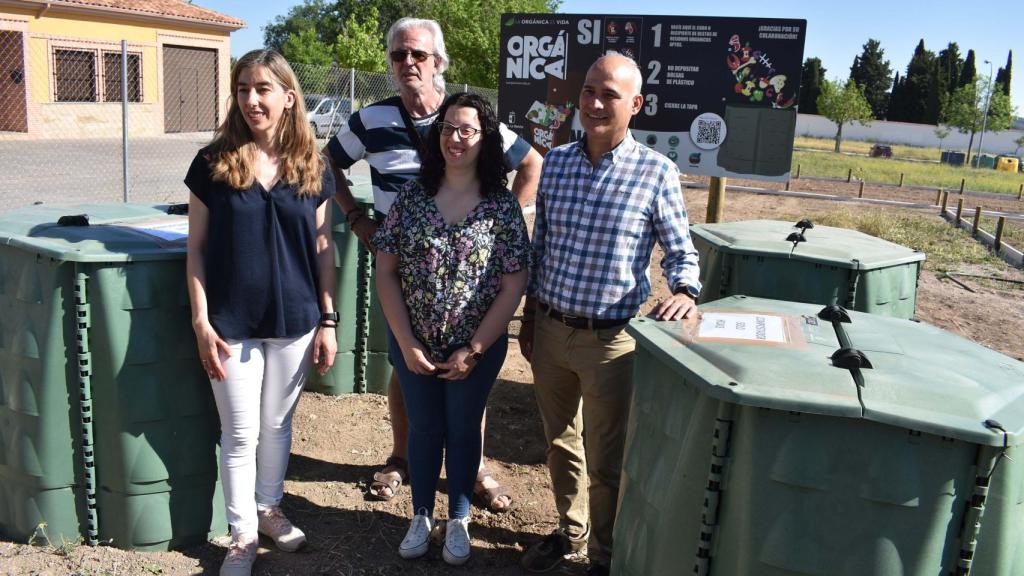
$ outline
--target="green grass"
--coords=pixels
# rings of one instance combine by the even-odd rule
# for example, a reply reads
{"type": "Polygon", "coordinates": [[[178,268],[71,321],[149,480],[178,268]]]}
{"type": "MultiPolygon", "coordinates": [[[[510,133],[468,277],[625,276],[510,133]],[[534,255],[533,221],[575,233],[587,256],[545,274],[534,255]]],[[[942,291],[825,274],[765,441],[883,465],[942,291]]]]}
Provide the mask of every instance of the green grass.
{"type": "MultiPolygon", "coordinates": [[[[1002,237],[1002,241],[1007,243],[1018,250],[1024,250],[1024,224],[1007,219],[1004,225],[1002,237]]],[[[997,223],[997,219],[992,217],[982,216],[979,222],[979,227],[983,230],[994,235],[996,230],[997,223]]],[[[973,210],[963,216],[966,219],[971,220],[974,214],[973,210]]]]}
{"type": "MultiPolygon", "coordinates": [[[[927,160],[938,162],[941,157],[941,150],[937,148],[930,148],[901,145],[891,145],[894,157],[927,160]]],[[[803,137],[796,137],[794,146],[798,148],[805,148],[830,152],[834,150],[834,139],[803,137]]],[[[850,152],[862,154],[868,154],[874,142],[844,140],[841,147],[841,152],[850,152]]]]}
{"type": "MultiPolygon", "coordinates": [[[[856,212],[843,209],[823,214],[813,218],[815,224],[852,229],[926,253],[925,269],[939,271],[956,270],[962,264],[986,264],[1001,265],[1002,261],[973,239],[968,232],[956,229],[950,224],[936,217],[913,214],[900,214],[877,210],[860,210],[856,212]]],[[[790,216],[780,219],[797,221],[800,217],[790,216]]]]}
{"type": "Polygon", "coordinates": [[[898,184],[902,172],[905,186],[923,186],[958,190],[962,178],[966,178],[966,188],[970,190],[998,192],[1015,196],[1024,182],[1024,174],[1000,172],[989,169],[976,169],[957,167],[944,164],[926,164],[892,159],[851,156],[826,152],[794,151],[792,173],[795,177],[798,164],[801,176],[813,176],[837,178],[846,178],[849,169],[853,169],[853,176],[871,183],[898,184]]]}

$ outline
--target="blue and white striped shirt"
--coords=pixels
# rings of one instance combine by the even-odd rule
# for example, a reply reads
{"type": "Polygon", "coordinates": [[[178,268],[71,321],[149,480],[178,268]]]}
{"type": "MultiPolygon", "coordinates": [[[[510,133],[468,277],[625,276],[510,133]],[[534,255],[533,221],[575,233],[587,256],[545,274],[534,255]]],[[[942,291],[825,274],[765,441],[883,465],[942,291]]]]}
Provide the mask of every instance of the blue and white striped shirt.
{"type": "MultiPolygon", "coordinates": [[[[418,177],[420,169],[420,158],[415,144],[411,139],[401,115],[401,99],[397,95],[364,107],[350,116],[349,120],[329,142],[327,148],[336,166],[345,170],[359,160],[366,159],[370,167],[375,210],[387,214],[405,183],[418,177]]],[[[509,168],[516,169],[529,152],[530,144],[500,123],[499,129],[503,139],[503,147],[509,168]]],[[[438,119],[436,110],[433,114],[420,118],[412,118],[414,126],[424,140],[428,137],[430,127],[438,119]]]]}
{"type": "Polygon", "coordinates": [[[635,316],[650,293],[649,267],[655,239],[666,252],[661,264],[669,285],[685,284],[694,295],[700,290],[698,256],[689,233],[687,215],[676,166],[664,156],[638,143],[628,131],[626,137],[615,149],[603,155],[596,167],[592,165],[585,149],[585,139],[555,148],[545,158],[537,196],[533,238],[534,262],[527,294],[565,313],[594,319],[615,319],[635,316]]]}

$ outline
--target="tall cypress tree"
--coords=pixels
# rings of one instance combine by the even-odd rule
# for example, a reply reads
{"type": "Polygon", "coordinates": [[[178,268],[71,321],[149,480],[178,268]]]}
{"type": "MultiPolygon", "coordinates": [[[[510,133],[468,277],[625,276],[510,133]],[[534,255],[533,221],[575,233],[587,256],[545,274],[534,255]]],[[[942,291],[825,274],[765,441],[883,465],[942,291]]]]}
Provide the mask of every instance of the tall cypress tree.
{"type": "Polygon", "coordinates": [[[974,84],[977,74],[975,60],[975,54],[973,49],[969,49],[961,71],[960,77],[959,86],[965,86],[974,84]]]}
{"type": "Polygon", "coordinates": [[[801,113],[814,114],[818,114],[817,99],[821,92],[821,82],[825,77],[826,69],[822,67],[820,58],[807,58],[802,66],[800,91],[799,100],[799,110],[801,113]]]}
{"type": "Polygon", "coordinates": [[[938,82],[940,90],[945,94],[951,93],[960,86],[960,76],[964,63],[963,59],[960,54],[957,42],[950,42],[946,48],[940,51],[937,59],[938,69],[938,82]]]}
{"type": "Polygon", "coordinates": [[[1007,96],[1010,96],[1010,90],[1012,67],[1012,50],[1010,50],[1008,54],[1006,66],[998,68],[995,80],[996,84],[999,84],[1002,88],[1003,93],[1007,96]]]}
{"type": "Polygon", "coordinates": [[[903,92],[903,80],[897,70],[894,76],[894,80],[891,88],[889,104],[886,119],[893,121],[904,121],[905,115],[905,106],[902,100],[903,92]]]}
{"type": "Polygon", "coordinates": [[[936,58],[935,54],[925,48],[924,40],[921,39],[908,66],[903,87],[903,93],[900,98],[904,106],[905,121],[915,123],[936,123],[938,114],[938,95],[934,93],[936,84],[935,79],[936,71],[935,62],[936,58]]]}
{"type": "Polygon", "coordinates": [[[884,59],[884,50],[880,48],[880,41],[870,38],[863,46],[863,52],[855,58],[850,70],[850,76],[862,89],[866,98],[870,105],[875,118],[880,119],[886,117],[889,101],[889,90],[892,80],[892,71],[889,61],[884,59]]]}

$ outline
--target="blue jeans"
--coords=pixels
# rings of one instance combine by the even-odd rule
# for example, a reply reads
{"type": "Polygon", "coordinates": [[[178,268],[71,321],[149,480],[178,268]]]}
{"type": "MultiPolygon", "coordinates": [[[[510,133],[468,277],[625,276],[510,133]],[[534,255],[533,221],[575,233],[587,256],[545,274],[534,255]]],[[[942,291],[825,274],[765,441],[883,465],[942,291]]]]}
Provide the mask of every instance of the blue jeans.
{"type": "Polygon", "coordinates": [[[425,509],[432,518],[437,486],[443,458],[446,470],[449,501],[449,519],[462,518],[469,515],[470,500],[478,469],[482,450],[480,427],[489,394],[506,356],[508,341],[504,334],[484,354],[479,362],[464,380],[446,380],[430,375],[418,375],[409,371],[397,342],[393,335],[389,340],[390,357],[401,387],[409,421],[408,453],[414,510],[417,514],[425,509]]]}

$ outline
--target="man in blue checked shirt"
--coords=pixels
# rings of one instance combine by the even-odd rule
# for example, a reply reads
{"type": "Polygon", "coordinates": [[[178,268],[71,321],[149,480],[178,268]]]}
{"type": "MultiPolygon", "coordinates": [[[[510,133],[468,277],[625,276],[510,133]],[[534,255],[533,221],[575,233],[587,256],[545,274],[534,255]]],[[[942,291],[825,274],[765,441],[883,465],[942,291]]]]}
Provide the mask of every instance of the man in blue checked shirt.
{"type": "Polygon", "coordinates": [[[599,58],[590,68],[580,95],[579,114],[585,133],[583,140],[553,149],[545,158],[537,197],[533,241],[535,266],[532,270],[519,345],[533,368],[535,392],[548,442],[548,459],[560,528],[524,553],[523,566],[536,573],[551,570],[569,556],[582,555],[589,542],[590,574],[608,574],[632,376],[635,342],[624,330],[651,292],[648,274],[654,242],[658,241],[665,253],[661,266],[674,294],[656,307],[653,313],[658,320],[675,320],[696,315],[695,299],[700,290],[698,256],[688,232],[688,219],[676,166],[662,155],[635,141],[628,124],[643,105],[641,72],[634,61],[616,53],[599,58]]]}

